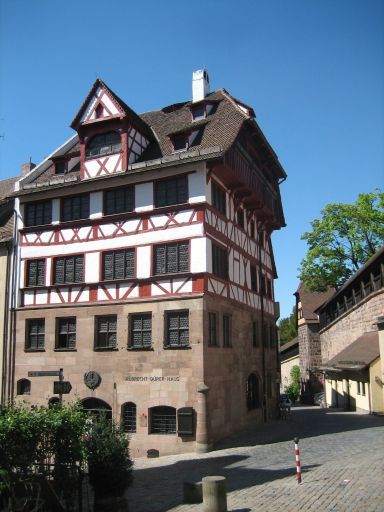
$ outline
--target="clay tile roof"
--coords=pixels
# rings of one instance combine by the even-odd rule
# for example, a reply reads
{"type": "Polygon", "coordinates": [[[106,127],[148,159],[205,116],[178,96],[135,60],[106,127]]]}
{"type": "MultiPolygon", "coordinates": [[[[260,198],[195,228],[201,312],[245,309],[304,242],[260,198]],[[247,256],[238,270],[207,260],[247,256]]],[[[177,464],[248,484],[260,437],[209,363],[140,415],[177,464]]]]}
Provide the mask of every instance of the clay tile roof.
{"type": "Polygon", "coordinates": [[[298,299],[301,303],[302,307],[303,316],[305,320],[318,320],[318,315],[314,312],[335,293],[334,289],[330,289],[325,292],[311,292],[307,290],[303,282],[301,282],[295,294],[298,299]]]}
{"type": "Polygon", "coordinates": [[[326,363],[325,366],[337,369],[348,369],[361,370],[367,367],[380,355],[379,344],[379,338],[378,331],[372,331],[370,332],[366,332],[347,347],[340,352],[333,358],[326,363]]]}
{"type": "Polygon", "coordinates": [[[11,177],[13,178],[9,178],[0,181],[0,201],[4,200],[5,198],[13,192],[15,182],[19,180],[21,178],[19,177],[11,177]]]}
{"type": "Polygon", "coordinates": [[[0,243],[12,239],[13,235],[13,210],[11,201],[7,200],[7,196],[13,193],[15,181],[19,181],[20,177],[14,177],[0,181],[0,243]]]}

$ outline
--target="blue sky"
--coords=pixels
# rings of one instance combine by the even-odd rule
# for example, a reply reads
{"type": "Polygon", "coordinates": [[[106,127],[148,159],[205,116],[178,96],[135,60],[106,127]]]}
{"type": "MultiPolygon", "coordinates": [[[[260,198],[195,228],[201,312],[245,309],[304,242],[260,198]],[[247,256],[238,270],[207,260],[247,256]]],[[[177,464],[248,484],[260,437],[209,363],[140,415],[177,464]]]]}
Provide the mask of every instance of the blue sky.
{"type": "Polygon", "coordinates": [[[191,72],[204,66],[208,69],[212,89],[224,87],[235,96],[252,105],[256,112],[257,120],[288,174],[288,178],[281,187],[287,227],[273,235],[275,255],[279,277],[276,283],[276,295],[281,304],[282,315],[287,317],[294,303],[292,294],[298,286],[297,269],[307,249],[300,237],[327,202],[354,202],[359,193],[383,187],[384,177],[384,2],[380,0],[295,0],[180,1],[68,0],[0,0],[0,179],[19,174],[20,164],[32,158],[36,164],[73,133],[69,125],[97,76],[101,78],[138,113],[191,98],[191,72]]]}

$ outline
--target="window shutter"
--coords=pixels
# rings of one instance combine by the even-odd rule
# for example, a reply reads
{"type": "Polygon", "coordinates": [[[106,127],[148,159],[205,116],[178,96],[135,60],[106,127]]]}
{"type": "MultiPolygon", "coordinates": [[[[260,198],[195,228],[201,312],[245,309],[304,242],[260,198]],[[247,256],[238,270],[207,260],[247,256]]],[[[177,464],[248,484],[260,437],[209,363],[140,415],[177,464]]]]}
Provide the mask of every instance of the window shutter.
{"type": "Polygon", "coordinates": [[[178,178],[178,184],[177,182],[178,188],[178,192],[177,203],[183,203],[187,202],[188,199],[187,194],[187,176],[183,176],[178,178]]]}
{"type": "Polygon", "coordinates": [[[72,216],[71,211],[71,198],[67,198],[63,200],[62,212],[63,214],[63,221],[67,221],[71,220],[72,216]]]}
{"type": "Polygon", "coordinates": [[[83,265],[84,261],[84,257],[85,256],[81,255],[75,257],[75,275],[74,282],[78,283],[79,282],[83,282],[84,278],[83,276],[84,272],[83,265]]]}
{"type": "Polygon", "coordinates": [[[89,217],[90,210],[89,195],[87,194],[85,195],[80,197],[81,206],[81,210],[80,213],[81,217],[80,218],[84,219],[89,217]]]}
{"type": "Polygon", "coordinates": [[[194,435],[194,409],[190,407],[186,407],[178,409],[177,414],[177,423],[178,427],[177,432],[179,436],[190,436],[194,435]]]}
{"type": "Polygon", "coordinates": [[[54,283],[57,284],[63,284],[64,282],[64,274],[65,262],[64,258],[59,258],[55,260],[54,271],[54,283]]]}
{"type": "Polygon", "coordinates": [[[166,186],[166,193],[167,197],[166,204],[169,205],[173,205],[178,203],[178,183],[176,179],[170,179],[172,180],[167,180],[163,182],[166,186]]]}
{"type": "Polygon", "coordinates": [[[50,201],[48,201],[44,203],[44,207],[43,222],[44,224],[48,224],[52,222],[52,202],[50,201]]]}
{"type": "Polygon", "coordinates": [[[69,258],[65,258],[65,283],[72,283],[74,282],[75,272],[75,264],[74,257],[67,257],[69,258]]]}
{"type": "Polygon", "coordinates": [[[31,261],[28,263],[27,276],[27,286],[35,286],[37,281],[37,262],[35,261],[31,261]]]}
{"type": "Polygon", "coordinates": [[[131,249],[126,251],[125,256],[125,276],[123,277],[134,277],[135,271],[135,253],[134,249],[131,249]]]}
{"type": "Polygon", "coordinates": [[[179,246],[179,269],[177,269],[181,272],[187,272],[189,269],[189,243],[187,242],[185,243],[180,243],[179,246]]]}
{"type": "Polygon", "coordinates": [[[166,272],[166,263],[165,259],[166,251],[165,245],[160,245],[155,247],[155,274],[165,274],[166,272]]]}
{"type": "Polygon", "coordinates": [[[103,279],[105,280],[109,280],[113,279],[114,274],[113,271],[114,261],[113,252],[107,252],[109,253],[104,253],[103,258],[103,279]]]}
{"type": "Polygon", "coordinates": [[[124,276],[125,264],[125,251],[116,251],[114,254],[114,278],[117,279],[122,279],[126,276],[124,276]]]}
{"type": "Polygon", "coordinates": [[[38,286],[42,286],[44,285],[45,261],[43,260],[38,260],[37,263],[37,284],[38,286]]]}
{"type": "Polygon", "coordinates": [[[167,182],[165,181],[160,181],[156,183],[156,207],[161,207],[166,205],[167,203],[167,196],[166,192],[167,182]]]}
{"type": "Polygon", "coordinates": [[[135,190],[133,186],[132,186],[125,189],[125,211],[133,211],[135,206],[134,195],[134,190],[135,190]]]}
{"type": "Polygon", "coordinates": [[[174,273],[178,271],[178,257],[177,259],[178,253],[178,244],[168,244],[166,247],[166,272],[169,273],[174,273]]]}

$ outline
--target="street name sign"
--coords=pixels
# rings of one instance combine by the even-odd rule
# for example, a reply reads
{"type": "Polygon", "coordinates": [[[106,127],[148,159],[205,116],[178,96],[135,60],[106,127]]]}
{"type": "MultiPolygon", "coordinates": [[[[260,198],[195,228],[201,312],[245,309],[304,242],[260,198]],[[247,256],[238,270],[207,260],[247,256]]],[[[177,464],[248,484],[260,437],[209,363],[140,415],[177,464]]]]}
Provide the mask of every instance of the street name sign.
{"type": "Polygon", "coordinates": [[[68,381],[54,381],[54,389],[53,393],[56,394],[69,394],[72,388],[71,383],[68,381]]]}
{"type": "Polygon", "coordinates": [[[33,377],[52,376],[58,376],[60,375],[60,371],[58,370],[56,371],[29,371],[28,373],[28,377],[33,377]]]}

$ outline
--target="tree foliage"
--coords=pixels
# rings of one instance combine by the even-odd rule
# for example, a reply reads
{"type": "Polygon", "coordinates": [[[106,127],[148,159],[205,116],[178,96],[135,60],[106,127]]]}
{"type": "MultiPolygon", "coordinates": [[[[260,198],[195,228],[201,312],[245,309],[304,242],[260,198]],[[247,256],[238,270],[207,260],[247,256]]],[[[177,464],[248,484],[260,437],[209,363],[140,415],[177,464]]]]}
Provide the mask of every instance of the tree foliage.
{"type": "Polygon", "coordinates": [[[288,342],[292,340],[297,336],[296,315],[296,308],[294,307],[290,316],[285,318],[280,319],[278,325],[280,333],[280,344],[283,345],[288,342]]]}
{"type": "Polygon", "coordinates": [[[294,365],[291,369],[290,374],[291,379],[291,383],[285,388],[285,392],[287,393],[288,397],[293,403],[299,398],[300,390],[300,368],[298,365],[294,365]]]}
{"type": "Polygon", "coordinates": [[[360,194],[355,204],[345,204],[341,203],[329,204],[321,211],[322,216],[320,220],[316,219],[311,223],[312,231],[303,233],[302,239],[307,241],[308,251],[306,257],[301,262],[299,277],[310,291],[324,292],[330,287],[338,288],[370,258],[378,249],[384,245],[384,194],[377,189],[372,192],[360,194]]]}

